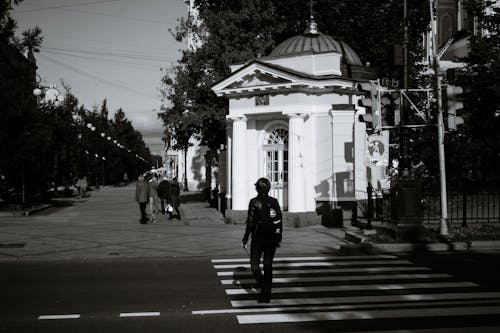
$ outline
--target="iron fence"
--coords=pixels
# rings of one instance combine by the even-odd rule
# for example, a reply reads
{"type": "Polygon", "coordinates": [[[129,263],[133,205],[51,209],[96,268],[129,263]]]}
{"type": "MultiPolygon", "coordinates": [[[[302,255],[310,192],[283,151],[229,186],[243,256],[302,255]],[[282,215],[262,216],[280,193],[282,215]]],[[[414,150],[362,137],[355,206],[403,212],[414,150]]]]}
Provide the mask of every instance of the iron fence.
{"type": "MultiPolygon", "coordinates": [[[[469,224],[480,223],[500,223],[500,183],[494,182],[479,184],[467,182],[463,184],[459,190],[451,191],[447,192],[448,214],[448,222],[455,225],[459,224],[464,227],[469,224]]],[[[434,188],[428,187],[422,191],[421,205],[420,205],[422,220],[424,224],[439,224],[441,216],[440,192],[434,188]]],[[[373,192],[371,204],[369,199],[368,208],[373,207],[371,215],[373,220],[386,221],[391,220],[391,199],[390,190],[374,193],[373,192]]]]}

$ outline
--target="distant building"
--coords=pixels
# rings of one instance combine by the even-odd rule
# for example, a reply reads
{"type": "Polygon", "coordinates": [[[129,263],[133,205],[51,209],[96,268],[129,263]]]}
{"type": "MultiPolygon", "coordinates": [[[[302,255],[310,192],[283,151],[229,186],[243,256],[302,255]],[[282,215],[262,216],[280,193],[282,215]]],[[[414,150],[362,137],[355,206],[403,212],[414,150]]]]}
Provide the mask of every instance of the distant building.
{"type": "MultiPolygon", "coordinates": [[[[480,29],[476,18],[470,15],[464,8],[464,0],[437,0],[436,42],[438,55],[441,67],[445,68],[452,68],[463,67],[462,59],[468,55],[469,49],[469,40],[470,36],[475,35],[483,36],[488,34],[488,31],[480,29]]],[[[426,62],[430,59],[432,54],[431,35],[431,31],[424,36],[424,42],[426,53],[426,62]]],[[[487,14],[491,12],[493,7],[500,7],[500,0],[496,0],[486,9],[487,14]]]]}

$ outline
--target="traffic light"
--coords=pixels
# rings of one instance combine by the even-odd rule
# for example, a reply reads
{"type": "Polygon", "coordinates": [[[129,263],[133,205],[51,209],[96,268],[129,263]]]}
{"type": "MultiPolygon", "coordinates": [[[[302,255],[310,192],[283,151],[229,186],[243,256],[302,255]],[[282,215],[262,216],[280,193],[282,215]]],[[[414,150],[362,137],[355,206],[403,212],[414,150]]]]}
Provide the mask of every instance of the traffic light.
{"type": "Polygon", "coordinates": [[[367,127],[368,128],[375,129],[376,131],[380,130],[381,126],[380,111],[378,97],[378,81],[370,81],[368,82],[357,83],[357,90],[364,93],[365,97],[358,100],[358,105],[364,107],[366,111],[366,114],[359,115],[358,119],[361,122],[365,122],[367,127]]]}
{"type": "Polygon", "coordinates": [[[453,131],[457,130],[457,126],[464,123],[464,118],[456,115],[463,108],[463,104],[461,99],[463,92],[463,88],[459,86],[447,85],[442,86],[443,107],[443,111],[445,119],[445,125],[449,131],[453,131]]]}
{"type": "Polygon", "coordinates": [[[401,123],[401,109],[400,105],[401,101],[401,95],[399,91],[388,91],[383,93],[380,99],[380,103],[381,123],[382,127],[386,127],[399,126],[401,123]]]}

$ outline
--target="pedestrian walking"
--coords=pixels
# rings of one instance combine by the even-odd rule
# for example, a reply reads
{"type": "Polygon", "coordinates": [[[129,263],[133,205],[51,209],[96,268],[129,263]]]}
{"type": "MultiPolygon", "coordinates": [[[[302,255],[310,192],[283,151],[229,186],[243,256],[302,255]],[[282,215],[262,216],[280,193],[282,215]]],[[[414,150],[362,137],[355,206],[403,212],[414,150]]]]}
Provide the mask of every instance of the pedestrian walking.
{"type": "Polygon", "coordinates": [[[80,193],[82,197],[86,197],[87,195],[87,190],[88,184],[87,177],[85,176],[79,180],[79,187],[80,193]]]}
{"type": "MultiPolygon", "coordinates": [[[[181,218],[181,214],[179,209],[180,203],[180,186],[177,180],[177,178],[174,178],[170,183],[170,204],[175,211],[176,213],[176,218],[180,220],[181,218]]],[[[169,219],[173,219],[173,211],[169,211],[169,219]]]]}
{"type": "Polygon", "coordinates": [[[165,211],[170,204],[170,182],[169,182],[167,177],[163,176],[162,180],[159,184],[158,191],[158,195],[160,199],[161,206],[161,210],[162,214],[165,214],[165,211]]]}
{"type": "Polygon", "coordinates": [[[158,212],[158,202],[159,204],[158,190],[159,186],[158,177],[156,173],[153,173],[150,178],[148,184],[149,182],[149,221],[152,223],[156,223],[156,215],[158,212]]]}
{"type": "Polygon", "coordinates": [[[136,191],[135,198],[139,205],[141,217],[140,222],[142,224],[146,224],[147,222],[146,207],[150,196],[149,191],[149,183],[145,181],[144,175],[140,175],[136,184],[136,191]]]}
{"type": "Polygon", "coordinates": [[[277,248],[280,247],[282,239],[282,213],[277,199],[269,196],[268,194],[271,187],[270,181],[266,178],[259,178],[255,184],[255,188],[258,194],[250,200],[249,205],[245,231],[242,241],[242,245],[246,250],[249,237],[251,236],[250,255],[251,270],[254,277],[260,290],[260,294],[258,298],[258,303],[269,303],[271,298],[272,278],[272,267],[275,253],[277,248]],[[260,263],[263,256],[263,274],[260,268],[260,263]]]}

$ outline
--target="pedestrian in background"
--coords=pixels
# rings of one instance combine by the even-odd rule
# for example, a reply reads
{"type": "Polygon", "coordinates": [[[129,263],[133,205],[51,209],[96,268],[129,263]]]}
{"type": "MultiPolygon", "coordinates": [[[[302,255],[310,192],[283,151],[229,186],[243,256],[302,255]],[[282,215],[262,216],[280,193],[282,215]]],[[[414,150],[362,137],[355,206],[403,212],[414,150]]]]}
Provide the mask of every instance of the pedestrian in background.
{"type": "Polygon", "coordinates": [[[141,217],[140,222],[142,224],[147,224],[146,206],[149,200],[150,195],[149,192],[149,184],[145,179],[143,175],[140,175],[136,184],[136,191],[135,198],[139,205],[141,217]]]}
{"type": "Polygon", "coordinates": [[[88,184],[87,177],[85,176],[79,180],[79,187],[81,192],[81,196],[84,197],[88,196],[87,195],[87,190],[88,184]]]}
{"type": "Polygon", "coordinates": [[[242,245],[246,249],[249,237],[251,236],[250,255],[251,270],[261,292],[258,298],[258,303],[269,303],[271,298],[272,278],[272,266],[276,250],[280,245],[282,238],[282,213],[277,199],[269,196],[268,194],[271,187],[270,181],[266,178],[261,178],[254,184],[258,195],[250,200],[249,205],[245,232],[242,241],[242,245]],[[261,257],[263,257],[263,275],[260,267],[261,257]]]}
{"type": "MultiPolygon", "coordinates": [[[[181,218],[181,214],[179,209],[180,203],[180,186],[177,180],[177,178],[174,178],[170,183],[170,204],[172,207],[176,212],[176,218],[180,220],[181,218]]],[[[169,219],[173,219],[173,213],[171,210],[169,213],[169,219]]]]}
{"type": "Polygon", "coordinates": [[[159,202],[158,189],[159,187],[158,176],[156,173],[152,173],[151,177],[149,180],[149,214],[149,221],[152,223],[156,223],[156,215],[158,212],[158,206],[159,202]]]}
{"type": "Polygon", "coordinates": [[[170,182],[169,182],[167,177],[163,176],[158,188],[158,195],[160,199],[161,206],[161,210],[162,214],[165,214],[165,210],[167,207],[167,205],[170,205],[170,182]]]}

